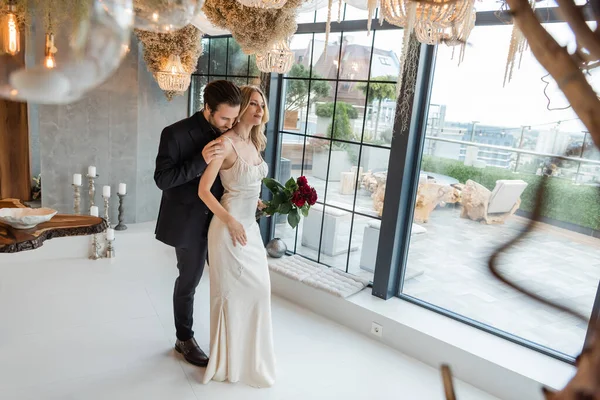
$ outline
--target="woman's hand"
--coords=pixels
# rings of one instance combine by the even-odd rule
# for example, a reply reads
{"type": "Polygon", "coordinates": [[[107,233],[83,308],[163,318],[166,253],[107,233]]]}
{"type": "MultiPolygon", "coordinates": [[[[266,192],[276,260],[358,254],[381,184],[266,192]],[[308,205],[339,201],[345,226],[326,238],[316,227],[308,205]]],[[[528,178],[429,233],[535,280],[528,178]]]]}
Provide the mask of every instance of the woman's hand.
{"type": "Polygon", "coordinates": [[[233,242],[234,248],[237,242],[243,246],[247,245],[247,240],[245,230],[242,224],[235,219],[231,218],[227,225],[229,232],[233,242]]]}
{"type": "Polygon", "coordinates": [[[257,208],[262,211],[264,209],[267,207],[262,201],[262,200],[259,199],[258,201],[257,208]]]}

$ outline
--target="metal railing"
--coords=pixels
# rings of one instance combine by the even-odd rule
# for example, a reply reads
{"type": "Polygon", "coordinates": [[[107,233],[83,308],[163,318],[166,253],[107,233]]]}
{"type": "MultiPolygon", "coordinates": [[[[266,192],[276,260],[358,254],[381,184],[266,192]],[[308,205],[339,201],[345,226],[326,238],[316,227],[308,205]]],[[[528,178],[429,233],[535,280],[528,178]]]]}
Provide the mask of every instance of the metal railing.
{"type": "Polygon", "coordinates": [[[514,172],[517,172],[519,166],[520,154],[531,155],[538,157],[555,159],[577,163],[577,170],[575,173],[575,181],[579,175],[584,175],[580,172],[581,164],[587,164],[600,166],[600,160],[594,160],[578,157],[567,156],[548,153],[543,153],[530,150],[497,145],[479,143],[475,142],[451,139],[430,136],[426,136],[426,140],[436,141],[450,143],[467,146],[473,146],[479,148],[491,149],[516,153],[518,156],[515,163],[514,172]]]}

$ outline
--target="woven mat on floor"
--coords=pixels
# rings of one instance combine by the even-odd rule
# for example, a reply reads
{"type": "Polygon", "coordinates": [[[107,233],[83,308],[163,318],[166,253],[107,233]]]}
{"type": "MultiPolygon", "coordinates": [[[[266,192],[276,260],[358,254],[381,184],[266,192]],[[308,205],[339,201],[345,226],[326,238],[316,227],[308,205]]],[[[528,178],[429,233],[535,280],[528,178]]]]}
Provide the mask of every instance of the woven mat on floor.
{"type": "Polygon", "coordinates": [[[269,265],[270,269],[287,277],[304,283],[308,285],[327,292],[337,296],[345,298],[359,292],[365,288],[369,283],[367,280],[357,277],[335,268],[330,268],[316,263],[298,255],[284,256],[278,259],[269,259],[269,265]]]}

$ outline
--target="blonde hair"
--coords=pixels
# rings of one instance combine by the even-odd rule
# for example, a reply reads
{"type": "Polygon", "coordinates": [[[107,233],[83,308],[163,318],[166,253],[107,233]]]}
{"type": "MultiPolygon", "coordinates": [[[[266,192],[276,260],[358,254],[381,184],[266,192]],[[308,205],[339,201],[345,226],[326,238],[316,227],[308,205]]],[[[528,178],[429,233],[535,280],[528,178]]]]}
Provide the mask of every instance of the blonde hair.
{"type": "Polygon", "coordinates": [[[269,119],[269,114],[266,97],[263,92],[259,87],[252,85],[245,85],[240,87],[242,98],[240,117],[246,112],[250,104],[251,97],[254,92],[258,92],[261,96],[265,105],[263,116],[260,124],[252,127],[250,134],[250,139],[259,152],[266,150],[267,140],[265,133],[265,127],[269,119]]]}

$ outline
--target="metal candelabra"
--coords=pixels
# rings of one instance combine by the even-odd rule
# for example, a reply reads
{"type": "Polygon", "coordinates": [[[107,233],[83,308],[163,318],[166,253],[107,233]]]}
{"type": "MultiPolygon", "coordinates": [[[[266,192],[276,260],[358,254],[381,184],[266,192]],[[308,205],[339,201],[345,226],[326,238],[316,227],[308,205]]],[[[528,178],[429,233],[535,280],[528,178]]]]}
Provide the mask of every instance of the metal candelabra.
{"type": "Polygon", "coordinates": [[[80,191],[81,185],[72,184],[74,191],[74,214],[78,215],[80,214],[80,210],[81,198],[80,191]]]}
{"type": "Polygon", "coordinates": [[[106,258],[115,258],[115,254],[114,245],[113,246],[114,239],[110,240],[107,239],[107,241],[106,258]]]}
{"type": "Polygon", "coordinates": [[[127,195],[118,193],[119,200],[118,215],[118,219],[119,223],[118,224],[114,229],[118,231],[122,231],[127,229],[127,226],[123,223],[124,217],[124,197],[127,195]]]}
{"type": "Polygon", "coordinates": [[[89,257],[89,259],[93,260],[97,260],[101,258],[100,254],[99,253],[100,248],[100,244],[98,241],[97,234],[93,234],[92,236],[91,253],[89,257]]]}
{"type": "Polygon", "coordinates": [[[108,227],[109,228],[110,228],[109,209],[109,203],[110,197],[107,197],[103,196],[104,202],[104,219],[106,220],[108,227]]]}
{"type": "Polygon", "coordinates": [[[100,175],[93,176],[87,175],[89,187],[89,199],[90,203],[89,206],[90,208],[95,205],[95,187],[94,180],[98,178],[99,176],[100,175]]]}

